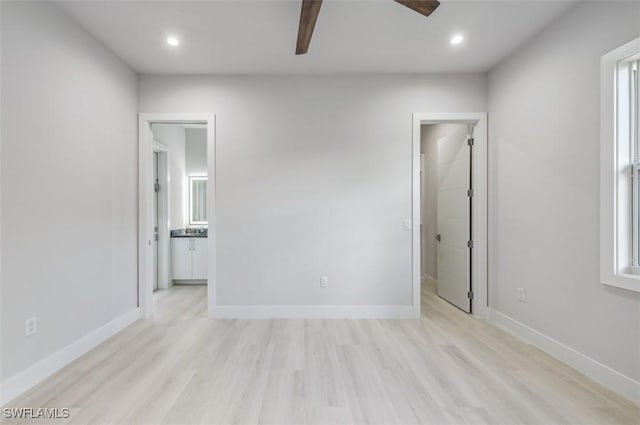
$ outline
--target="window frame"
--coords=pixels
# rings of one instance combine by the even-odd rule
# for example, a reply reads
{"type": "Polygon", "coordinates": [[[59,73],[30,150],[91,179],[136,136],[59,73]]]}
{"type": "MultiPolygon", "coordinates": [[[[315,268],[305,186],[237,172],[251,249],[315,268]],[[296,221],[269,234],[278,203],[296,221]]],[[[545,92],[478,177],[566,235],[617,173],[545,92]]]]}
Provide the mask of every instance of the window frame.
{"type": "Polygon", "coordinates": [[[634,275],[640,275],[640,162],[635,161],[631,166],[632,192],[631,198],[632,202],[631,226],[632,228],[632,263],[630,269],[630,273],[634,275]]]}
{"type": "Polygon", "coordinates": [[[640,53],[633,56],[629,62],[628,86],[629,98],[628,108],[629,112],[629,141],[631,149],[630,155],[632,160],[631,171],[632,187],[631,191],[632,211],[632,258],[631,273],[635,275],[640,275],[640,137],[639,139],[640,121],[640,53]]]}
{"type": "MultiPolygon", "coordinates": [[[[619,64],[640,54],[640,37],[604,55],[601,59],[601,109],[600,218],[600,281],[604,284],[633,291],[640,292],[640,196],[631,196],[638,193],[640,179],[632,176],[640,176],[639,150],[637,146],[637,130],[629,132],[631,115],[626,116],[619,111],[632,111],[630,96],[619,96],[620,91],[630,92],[631,78],[625,78],[619,64]]],[[[637,122],[637,114],[632,117],[637,122]]],[[[635,108],[639,99],[635,99],[635,108]]]]}

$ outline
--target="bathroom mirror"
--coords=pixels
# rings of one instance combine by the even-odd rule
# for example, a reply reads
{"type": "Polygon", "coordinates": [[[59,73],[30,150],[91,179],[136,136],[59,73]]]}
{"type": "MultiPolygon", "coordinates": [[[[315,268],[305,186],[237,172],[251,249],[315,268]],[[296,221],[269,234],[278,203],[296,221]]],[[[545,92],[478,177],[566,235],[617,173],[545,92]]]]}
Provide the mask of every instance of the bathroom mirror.
{"type": "Polygon", "coordinates": [[[189,225],[207,225],[206,208],[206,194],[207,176],[189,176],[189,225]]]}

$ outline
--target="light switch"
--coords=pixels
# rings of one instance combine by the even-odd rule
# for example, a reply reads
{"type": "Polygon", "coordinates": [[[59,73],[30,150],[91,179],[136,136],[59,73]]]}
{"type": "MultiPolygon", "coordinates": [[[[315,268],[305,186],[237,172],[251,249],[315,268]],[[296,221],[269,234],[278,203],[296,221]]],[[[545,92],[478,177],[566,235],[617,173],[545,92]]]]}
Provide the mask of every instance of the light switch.
{"type": "Polygon", "coordinates": [[[37,331],[37,319],[34,317],[26,320],[25,325],[25,333],[26,337],[34,335],[37,331]]]}
{"type": "Polygon", "coordinates": [[[526,302],[526,293],[524,288],[518,288],[518,300],[521,302],[526,302]]]}

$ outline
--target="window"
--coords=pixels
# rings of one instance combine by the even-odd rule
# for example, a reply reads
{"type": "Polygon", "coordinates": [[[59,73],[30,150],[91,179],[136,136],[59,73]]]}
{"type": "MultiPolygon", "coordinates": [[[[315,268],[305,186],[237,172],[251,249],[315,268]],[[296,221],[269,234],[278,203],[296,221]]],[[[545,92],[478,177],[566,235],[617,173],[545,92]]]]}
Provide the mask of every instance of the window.
{"type": "Polygon", "coordinates": [[[620,120],[622,125],[627,125],[627,129],[618,129],[618,134],[622,134],[627,133],[630,141],[630,151],[631,163],[630,170],[632,182],[631,196],[632,206],[632,272],[640,275],[640,156],[639,135],[640,109],[639,105],[640,93],[640,59],[633,58],[632,60],[627,60],[623,61],[618,64],[620,77],[628,79],[628,87],[621,83],[618,96],[628,98],[628,102],[621,102],[625,107],[619,109],[619,114],[628,116],[628,120],[620,120]]]}
{"type": "MultiPolygon", "coordinates": [[[[640,173],[640,149],[638,137],[638,102],[640,86],[638,79],[639,75],[640,53],[631,57],[618,61],[616,68],[616,141],[619,151],[618,156],[619,172],[624,175],[618,181],[620,195],[618,199],[622,200],[626,199],[625,192],[629,192],[628,199],[631,206],[630,214],[621,208],[619,214],[619,221],[630,220],[628,239],[631,247],[630,252],[630,264],[621,264],[622,270],[640,276],[640,173]]],[[[625,243],[624,238],[621,234],[620,244],[625,243]]],[[[624,248],[619,250],[624,253],[624,248]]]]}
{"type": "Polygon", "coordinates": [[[640,292],[640,114],[640,38],[628,43],[602,57],[601,64],[601,241],[601,282],[610,285],[640,292]]]}

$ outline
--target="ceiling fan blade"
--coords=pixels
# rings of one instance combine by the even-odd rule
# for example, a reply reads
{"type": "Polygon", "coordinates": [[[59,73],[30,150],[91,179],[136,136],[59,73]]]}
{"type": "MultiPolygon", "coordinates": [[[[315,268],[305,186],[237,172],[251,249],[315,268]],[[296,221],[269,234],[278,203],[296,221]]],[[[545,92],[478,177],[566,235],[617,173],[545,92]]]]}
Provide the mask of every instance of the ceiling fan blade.
{"type": "Polygon", "coordinates": [[[307,53],[318,15],[322,4],[322,0],[303,0],[301,10],[297,42],[296,51],[296,55],[304,54],[307,53]]]}
{"type": "Polygon", "coordinates": [[[428,17],[440,4],[440,2],[436,0],[393,0],[398,3],[403,5],[423,15],[428,17]]]}

